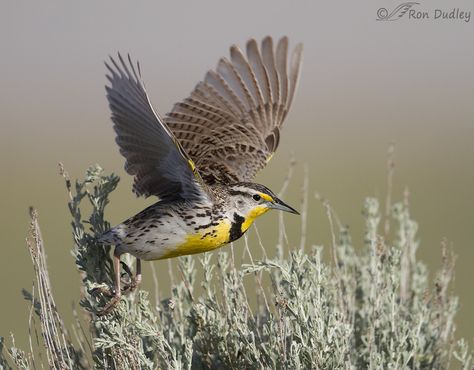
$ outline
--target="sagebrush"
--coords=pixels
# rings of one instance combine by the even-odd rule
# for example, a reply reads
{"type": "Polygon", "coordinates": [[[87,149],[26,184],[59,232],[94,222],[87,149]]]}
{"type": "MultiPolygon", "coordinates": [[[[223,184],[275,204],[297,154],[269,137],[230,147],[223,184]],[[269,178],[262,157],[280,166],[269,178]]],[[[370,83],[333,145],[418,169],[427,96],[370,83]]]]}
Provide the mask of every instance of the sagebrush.
{"type": "Polygon", "coordinates": [[[194,257],[181,257],[171,296],[154,305],[150,303],[148,292],[141,290],[124,297],[116,310],[106,317],[97,316],[96,312],[109,299],[98,287],[114,286],[110,246],[97,243],[97,237],[111,225],[103,218],[110,194],[118,184],[118,176],[105,174],[99,166],[89,168],[85,179],[72,184],[63,171],[70,198],[68,206],[71,213],[75,263],[82,278],[81,305],[85,318],[78,314],[77,322],[67,329],[54,302],[36,212],[32,210],[32,219],[28,243],[36,275],[35,288],[23,294],[31,303],[30,332],[41,332],[39,342],[30,338],[30,349],[26,351],[16,348],[13,338],[8,346],[0,338],[0,369],[32,369],[47,366],[58,369],[310,369],[422,369],[471,368],[473,354],[464,340],[454,341],[454,318],[458,305],[457,299],[451,295],[449,285],[453,275],[453,258],[446,242],[442,243],[442,267],[433,282],[429,280],[426,266],[416,258],[418,243],[416,236],[417,224],[411,219],[407,201],[391,205],[384,231],[379,230],[382,218],[377,199],[369,198],[364,203],[365,245],[354,247],[347,228],[339,224],[329,204],[324,201],[332,230],[331,264],[322,260],[322,247],[308,247],[304,237],[298,246],[286,246],[284,229],[279,230],[281,235],[276,255],[259,260],[237,266],[230,248],[224,248],[217,252],[217,263],[212,258],[212,252],[194,257]],[[88,216],[83,214],[84,201],[89,202],[93,209],[88,216]],[[390,226],[395,233],[386,233],[390,226]]]}

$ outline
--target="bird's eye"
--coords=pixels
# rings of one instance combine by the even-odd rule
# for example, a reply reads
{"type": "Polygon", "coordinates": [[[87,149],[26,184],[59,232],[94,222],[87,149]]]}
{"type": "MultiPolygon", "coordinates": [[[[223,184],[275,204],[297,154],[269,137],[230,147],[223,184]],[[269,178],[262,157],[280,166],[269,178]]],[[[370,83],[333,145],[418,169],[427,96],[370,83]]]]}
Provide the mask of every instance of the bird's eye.
{"type": "Polygon", "coordinates": [[[261,196],[257,194],[255,194],[254,193],[253,198],[255,201],[259,201],[261,198],[261,196]]]}

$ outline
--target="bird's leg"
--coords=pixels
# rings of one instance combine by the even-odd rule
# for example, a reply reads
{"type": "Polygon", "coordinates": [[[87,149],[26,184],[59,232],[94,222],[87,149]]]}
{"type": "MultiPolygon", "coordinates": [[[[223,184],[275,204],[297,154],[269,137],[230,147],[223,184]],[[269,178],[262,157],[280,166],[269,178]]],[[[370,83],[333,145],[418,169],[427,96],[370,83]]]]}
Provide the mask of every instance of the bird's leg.
{"type": "Polygon", "coordinates": [[[133,286],[134,277],[129,267],[125,262],[121,261],[120,263],[123,269],[128,277],[128,281],[127,281],[124,279],[122,280],[125,274],[121,275],[121,281],[123,282],[124,286],[124,287],[122,290],[123,293],[127,291],[132,284],[133,286]]]}
{"type": "Polygon", "coordinates": [[[141,282],[142,278],[141,269],[141,260],[137,258],[136,263],[136,271],[135,276],[133,276],[129,268],[126,264],[122,262],[122,265],[124,269],[129,276],[131,280],[131,282],[124,287],[123,291],[125,294],[125,292],[129,293],[135,290],[141,282]]]}
{"type": "Polygon", "coordinates": [[[115,280],[115,286],[114,295],[110,301],[96,314],[100,316],[107,314],[112,311],[115,307],[120,301],[121,295],[121,289],[120,284],[121,280],[120,263],[120,257],[121,253],[117,252],[117,247],[114,252],[113,261],[115,280]]]}
{"type": "Polygon", "coordinates": [[[142,280],[141,267],[141,260],[137,258],[136,263],[136,272],[135,279],[137,287],[141,282],[142,280]]]}
{"type": "Polygon", "coordinates": [[[136,267],[136,273],[134,277],[128,265],[119,260],[122,253],[119,253],[116,248],[114,252],[113,261],[115,281],[113,282],[115,283],[114,294],[110,301],[96,314],[100,316],[110,313],[120,301],[122,293],[129,293],[133,291],[140,283],[142,279],[141,270],[141,260],[137,258],[136,267]],[[121,287],[121,278],[122,276],[121,271],[121,267],[123,267],[124,271],[131,279],[130,283],[126,284],[122,290],[121,287]]]}

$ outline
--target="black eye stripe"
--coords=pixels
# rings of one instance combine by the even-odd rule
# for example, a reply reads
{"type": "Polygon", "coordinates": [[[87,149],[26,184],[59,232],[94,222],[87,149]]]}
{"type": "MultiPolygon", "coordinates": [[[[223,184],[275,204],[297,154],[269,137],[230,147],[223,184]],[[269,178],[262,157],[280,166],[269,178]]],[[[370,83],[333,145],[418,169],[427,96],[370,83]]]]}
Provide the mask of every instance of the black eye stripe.
{"type": "Polygon", "coordinates": [[[261,196],[257,194],[255,194],[254,193],[253,198],[255,201],[259,201],[261,198],[261,196]]]}

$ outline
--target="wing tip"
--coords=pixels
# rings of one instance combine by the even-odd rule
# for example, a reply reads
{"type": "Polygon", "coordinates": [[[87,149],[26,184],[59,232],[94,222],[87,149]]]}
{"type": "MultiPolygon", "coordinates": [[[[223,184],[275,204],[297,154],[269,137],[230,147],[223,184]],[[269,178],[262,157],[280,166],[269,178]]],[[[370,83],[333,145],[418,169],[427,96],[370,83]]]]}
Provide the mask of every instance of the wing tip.
{"type": "Polygon", "coordinates": [[[272,36],[268,35],[267,34],[264,38],[263,36],[262,43],[264,42],[268,42],[273,43],[273,39],[272,36]]]}
{"type": "Polygon", "coordinates": [[[106,74],[106,76],[110,76],[111,78],[108,77],[109,81],[117,76],[121,77],[121,78],[125,77],[137,83],[144,85],[141,76],[141,66],[138,60],[134,61],[131,56],[129,52],[126,53],[126,58],[123,57],[121,52],[117,51],[115,58],[109,54],[104,63],[105,67],[106,67],[110,74],[106,74]]]}
{"type": "Polygon", "coordinates": [[[288,45],[289,41],[289,39],[287,35],[282,36],[278,41],[278,44],[284,44],[288,45]]]}

